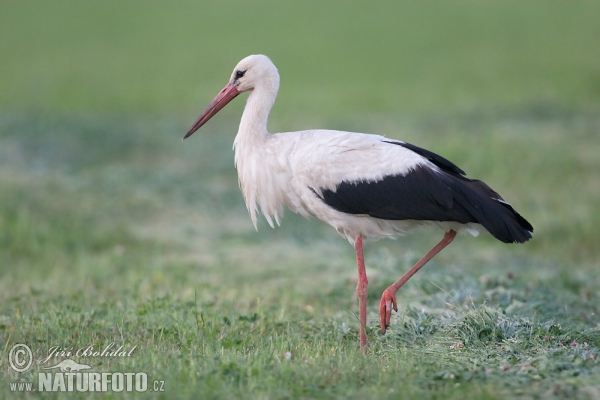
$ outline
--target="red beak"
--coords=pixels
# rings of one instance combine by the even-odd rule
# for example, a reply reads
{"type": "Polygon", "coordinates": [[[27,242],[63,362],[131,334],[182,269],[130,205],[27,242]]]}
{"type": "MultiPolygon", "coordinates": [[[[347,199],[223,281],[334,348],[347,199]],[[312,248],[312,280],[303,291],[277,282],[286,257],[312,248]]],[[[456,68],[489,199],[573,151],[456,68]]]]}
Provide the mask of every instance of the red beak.
{"type": "Polygon", "coordinates": [[[198,118],[183,138],[182,140],[184,140],[190,136],[202,126],[211,118],[234,98],[242,92],[237,90],[237,87],[231,84],[227,84],[221,91],[210,103],[198,118]]]}

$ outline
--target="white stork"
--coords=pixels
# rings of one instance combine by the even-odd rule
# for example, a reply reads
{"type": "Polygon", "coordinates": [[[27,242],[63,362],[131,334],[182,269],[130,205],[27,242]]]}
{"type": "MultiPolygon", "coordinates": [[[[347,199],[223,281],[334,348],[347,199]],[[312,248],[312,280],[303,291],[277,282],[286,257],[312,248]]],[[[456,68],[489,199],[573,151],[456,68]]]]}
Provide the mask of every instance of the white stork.
{"type": "Polygon", "coordinates": [[[408,143],[376,135],[328,130],[315,130],[270,134],[267,129],[268,116],[277,95],[280,79],[277,69],[267,56],[252,55],[241,60],[235,68],[228,83],[206,108],[183,138],[189,137],[235,97],[244,92],[250,92],[234,142],[235,160],[240,186],[252,221],[256,229],[259,208],[271,227],[280,222],[285,207],[306,217],[313,215],[332,226],[355,247],[358,271],[357,295],[359,300],[360,347],[366,347],[366,301],[368,284],[363,255],[363,239],[390,238],[406,234],[419,226],[435,226],[445,231],[444,238],[405,274],[382,293],[379,309],[381,332],[385,332],[390,323],[391,309],[397,311],[396,291],[414,274],[453,240],[458,232],[467,232],[475,236],[486,231],[504,243],[523,243],[531,238],[532,226],[493,190],[481,181],[468,179],[460,168],[441,156],[408,143]]]}

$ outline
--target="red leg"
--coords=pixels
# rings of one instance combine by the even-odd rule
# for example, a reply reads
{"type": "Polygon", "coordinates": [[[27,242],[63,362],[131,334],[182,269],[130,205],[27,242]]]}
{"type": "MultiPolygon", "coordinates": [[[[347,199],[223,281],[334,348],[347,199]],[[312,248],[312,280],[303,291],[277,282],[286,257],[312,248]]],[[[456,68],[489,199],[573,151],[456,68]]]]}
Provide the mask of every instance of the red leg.
{"type": "Polygon", "coordinates": [[[438,253],[449,244],[450,244],[458,232],[451,230],[444,235],[443,239],[422,258],[408,271],[398,280],[384,291],[381,298],[379,310],[381,330],[384,335],[390,323],[392,306],[394,311],[398,312],[396,297],[396,293],[403,284],[407,281],[421,268],[438,253]]]}
{"type": "Polygon", "coordinates": [[[366,315],[367,307],[366,303],[367,297],[368,281],[366,273],[362,243],[362,238],[360,235],[356,240],[355,245],[358,273],[358,281],[356,291],[359,301],[360,338],[360,345],[361,349],[366,350],[366,344],[367,342],[365,329],[366,325],[366,315]]]}

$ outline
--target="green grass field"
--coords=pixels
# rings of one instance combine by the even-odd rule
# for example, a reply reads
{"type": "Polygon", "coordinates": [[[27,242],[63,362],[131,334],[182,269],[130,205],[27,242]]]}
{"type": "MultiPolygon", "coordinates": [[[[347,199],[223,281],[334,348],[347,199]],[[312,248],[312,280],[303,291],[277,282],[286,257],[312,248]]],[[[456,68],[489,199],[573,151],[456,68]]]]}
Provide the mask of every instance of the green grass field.
{"type": "MultiPolygon", "coordinates": [[[[25,342],[41,360],[54,345],[75,350],[116,344],[135,349],[132,357],[71,357],[98,372],[146,372],[150,380],[164,381],[164,393],[75,393],[87,398],[432,398],[455,399],[562,398],[599,399],[600,395],[600,54],[599,2],[427,2],[301,2],[87,1],[7,1],[0,6],[0,398],[33,397],[11,391],[11,382],[37,382],[38,373],[67,357],[58,358],[19,374],[9,366],[11,346],[25,342]],[[270,120],[270,131],[328,128],[376,133],[407,141],[440,153],[500,192],[535,226],[534,239],[523,245],[506,245],[487,237],[461,236],[398,292],[399,309],[386,336],[378,334],[377,309],[381,292],[442,237],[440,232],[424,231],[399,240],[369,243],[364,247],[369,277],[369,354],[359,352],[354,249],[323,222],[287,213],[280,228],[271,230],[264,220],[255,233],[238,188],[231,147],[245,101],[238,99],[189,140],[180,140],[197,115],[225,83],[238,60],[252,53],[268,54],[279,68],[283,83],[270,120]]],[[[46,393],[46,397],[73,398],[74,393],[46,393]]]]}

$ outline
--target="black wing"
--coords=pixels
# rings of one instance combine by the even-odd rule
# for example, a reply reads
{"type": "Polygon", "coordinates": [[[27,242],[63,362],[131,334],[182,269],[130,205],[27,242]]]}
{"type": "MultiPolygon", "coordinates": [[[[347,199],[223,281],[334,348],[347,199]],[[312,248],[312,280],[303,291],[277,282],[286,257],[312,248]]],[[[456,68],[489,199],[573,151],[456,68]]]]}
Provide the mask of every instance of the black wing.
{"type": "MultiPolygon", "coordinates": [[[[464,172],[447,160],[420,148],[420,154],[428,154],[432,162],[442,170],[436,171],[425,165],[418,166],[405,175],[390,175],[379,181],[342,182],[333,190],[321,189],[319,197],[328,205],[338,211],[350,214],[368,215],[375,218],[391,220],[406,220],[451,221],[462,223],[480,223],[495,237],[504,242],[524,242],[531,238],[532,226],[495,192],[483,182],[463,177],[464,172]]],[[[406,145],[402,143],[389,142],[395,144],[406,145]]]]}

